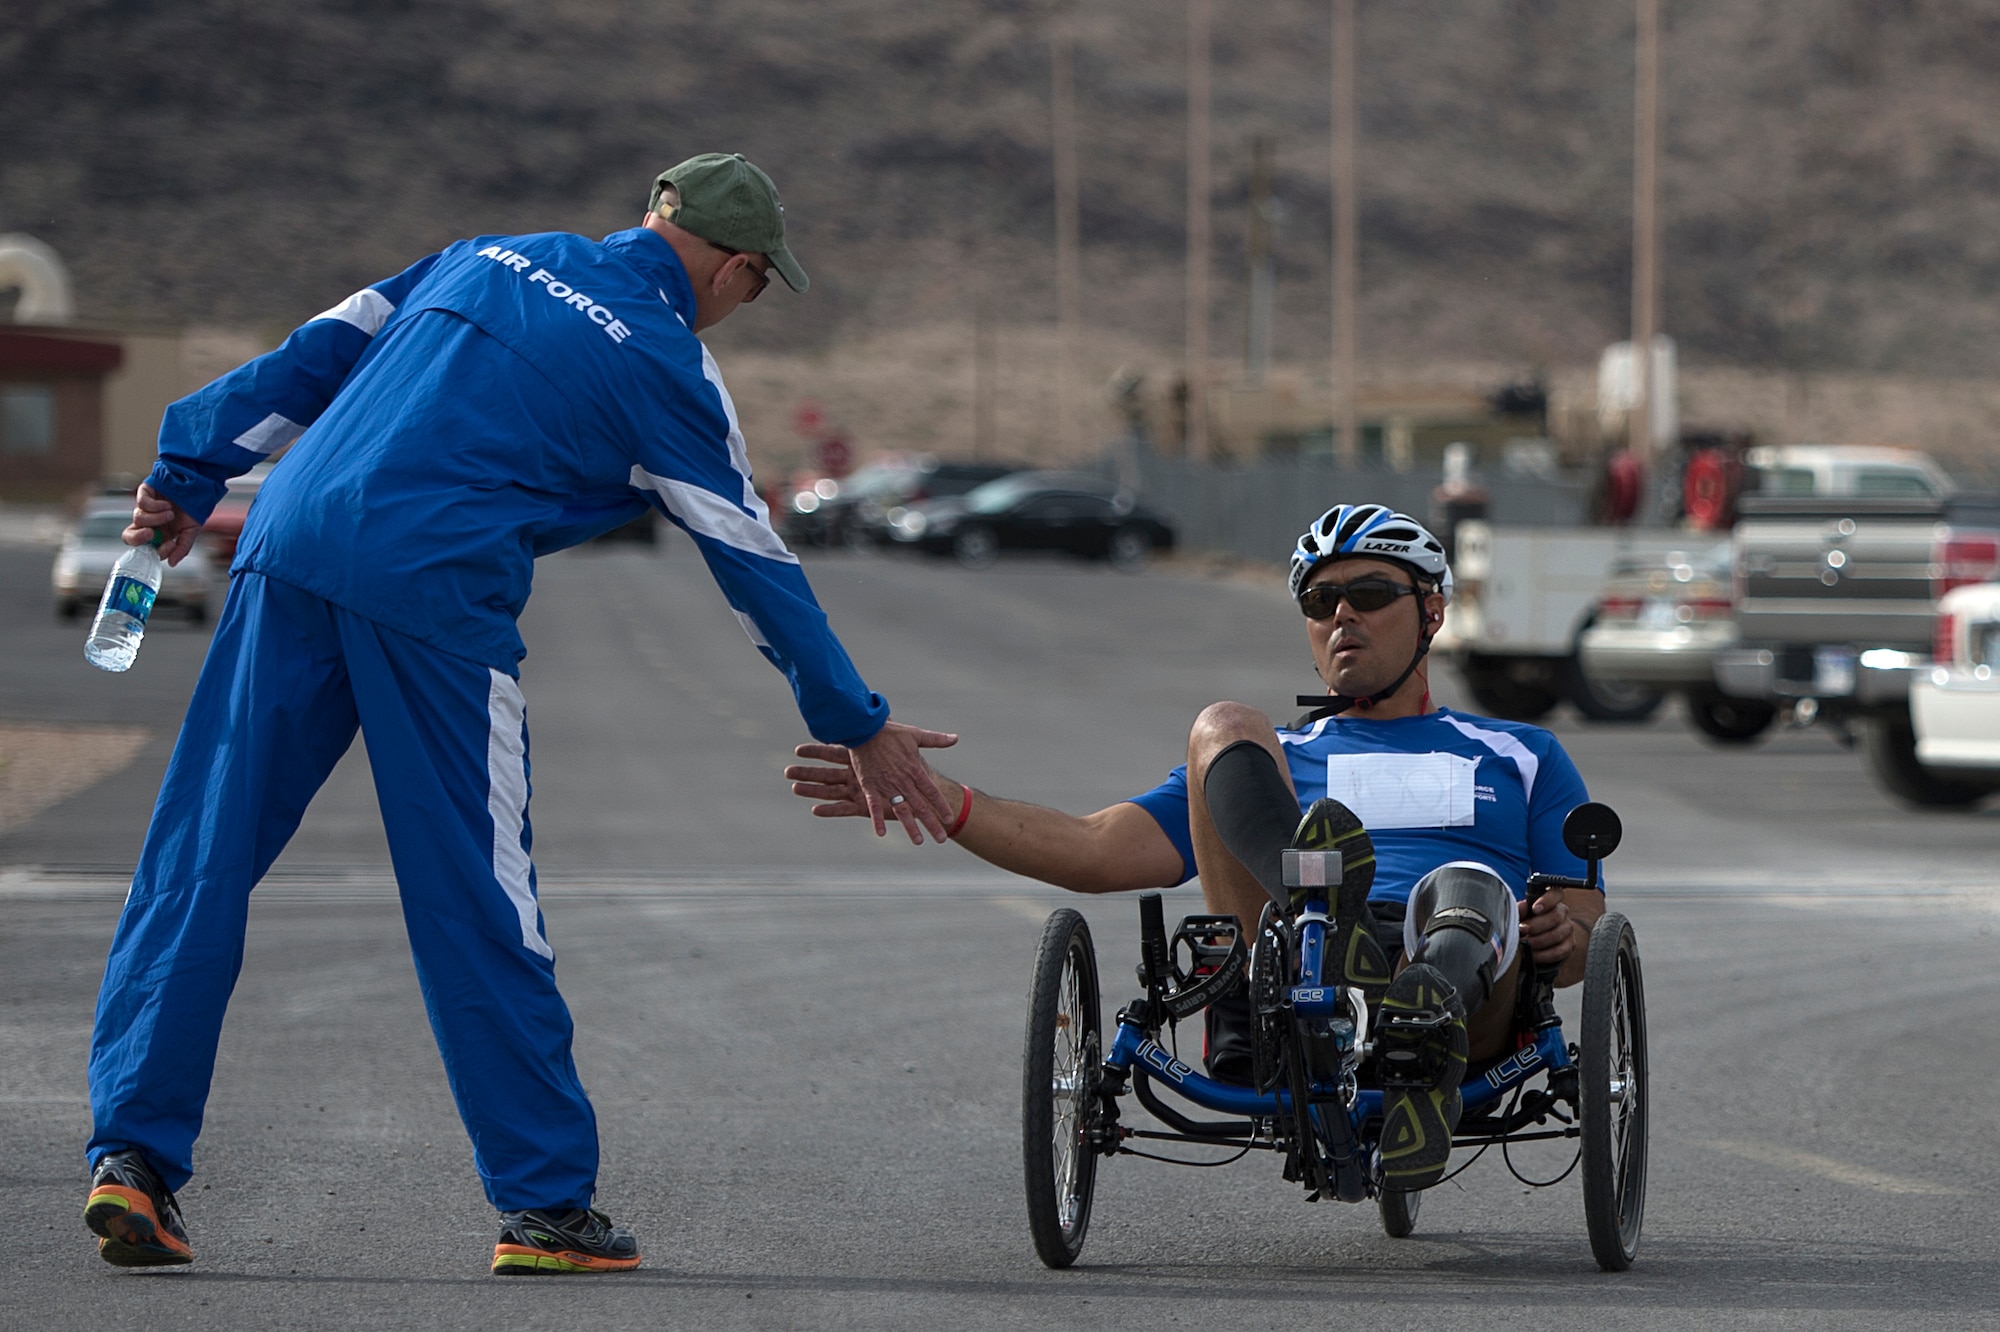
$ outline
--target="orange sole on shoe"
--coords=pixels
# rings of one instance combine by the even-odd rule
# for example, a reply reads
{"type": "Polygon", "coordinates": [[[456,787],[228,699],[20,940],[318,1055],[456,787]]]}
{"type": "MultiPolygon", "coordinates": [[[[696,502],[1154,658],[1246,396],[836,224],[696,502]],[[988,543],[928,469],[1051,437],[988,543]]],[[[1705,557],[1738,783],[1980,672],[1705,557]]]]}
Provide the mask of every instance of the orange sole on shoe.
{"type": "Polygon", "coordinates": [[[492,1271],[496,1275],[551,1275],[594,1274],[637,1269],[641,1263],[641,1258],[617,1259],[589,1255],[570,1250],[550,1251],[509,1244],[498,1244],[495,1248],[492,1271]]]}
{"type": "Polygon", "coordinates": [[[192,1261],[191,1247],[159,1225],[152,1201],[144,1191],[116,1185],[105,1185],[92,1190],[83,1216],[90,1231],[100,1237],[100,1256],[110,1264],[127,1267],[138,1267],[187,1264],[192,1261]]]}

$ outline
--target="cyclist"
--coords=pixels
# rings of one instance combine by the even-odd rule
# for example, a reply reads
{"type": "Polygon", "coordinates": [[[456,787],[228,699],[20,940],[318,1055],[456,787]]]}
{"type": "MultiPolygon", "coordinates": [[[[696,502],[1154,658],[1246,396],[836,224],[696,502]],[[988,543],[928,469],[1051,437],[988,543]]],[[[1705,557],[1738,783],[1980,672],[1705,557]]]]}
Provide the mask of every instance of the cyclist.
{"type": "MultiPolygon", "coordinates": [[[[1286,727],[1244,703],[1219,702],[1202,711],[1191,728],[1187,763],[1152,790],[1083,817],[998,797],[940,778],[947,802],[959,806],[949,837],[1001,868],[1084,893],[1148,889],[1179,884],[1199,873],[1208,910],[1254,922],[1267,900],[1286,901],[1279,860],[1287,846],[1338,848],[1345,864],[1332,952],[1346,979],[1390,1011],[1438,1019],[1424,1040],[1383,1039],[1387,1066],[1400,1071],[1384,1102],[1383,1171],[1391,1186],[1422,1188],[1442,1176],[1459,1112],[1458,1088],[1467,1060],[1505,1053],[1523,947],[1535,963],[1556,965],[1561,986],[1580,982],[1589,928],[1604,911],[1602,892],[1550,890],[1529,910],[1522,899],[1530,870],[1580,876],[1585,867],[1562,845],[1561,820],[1588,793],[1555,736],[1532,725],[1467,716],[1431,703],[1427,654],[1453,589],[1443,545],[1414,518],[1371,503],[1331,508],[1299,538],[1291,563],[1289,587],[1306,618],[1308,643],[1326,691],[1325,705],[1286,727]]],[[[821,817],[851,816],[864,811],[850,773],[840,747],[809,743],[785,774],[821,817]]],[[[1209,1009],[1206,1059],[1212,1076],[1249,1081],[1251,1012],[1242,994],[1209,1009]]]]}

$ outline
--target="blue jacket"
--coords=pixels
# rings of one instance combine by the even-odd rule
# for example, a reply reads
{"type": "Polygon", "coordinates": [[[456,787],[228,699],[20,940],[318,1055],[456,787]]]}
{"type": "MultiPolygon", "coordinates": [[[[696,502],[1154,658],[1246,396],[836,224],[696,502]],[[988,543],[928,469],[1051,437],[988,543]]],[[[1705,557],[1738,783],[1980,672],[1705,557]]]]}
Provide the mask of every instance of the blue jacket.
{"type": "Polygon", "coordinates": [[[691,535],[752,641],[789,679],[810,733],[828,743],[856,744],[873,736],[888,718],[888,703],[864,685],[756,494],[733,404],[708,349],[693,335],[694,295],[681,261],[658,234],[639,227],[596,241],[565,233],[464,240],[359,293],[297,329],[283,345],[169,407],[150,484],[196,519],[205,521],[230,479],[289,443],[292,449],[261,486],[238,548],[237,565],[289,583],[438,648],[513,674],[526,652],[515,623],[530,593],[533,559],[619,526],[652,505],[691,535]]]}

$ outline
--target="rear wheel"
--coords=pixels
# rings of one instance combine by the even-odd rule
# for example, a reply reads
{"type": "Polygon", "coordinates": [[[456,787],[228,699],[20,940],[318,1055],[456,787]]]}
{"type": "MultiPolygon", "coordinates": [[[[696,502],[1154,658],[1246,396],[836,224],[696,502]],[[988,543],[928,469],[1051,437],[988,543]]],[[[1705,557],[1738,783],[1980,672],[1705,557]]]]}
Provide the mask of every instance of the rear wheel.
{"type": "MultiPolygon", "coordinates": [[[[1591,721],[1622,723],[1635,723],[1647,720],[1658,710],[1665,697],[1663,691],[1649,684],[1592,677],[1585,672],[1580,651],[1573,650],[1565,671],[1566,696],[1582,716],[1591,721]]],[[[1594,625],[1596,619],[1594,611],[1579,628],[1578,637],[1594,625]]]]}
{"type": "Polygon", "coordinates": [[[1913,804],[1932,807],[1964,807],[1977,802],[1993,789],[1990,785],[1940,776],[1918,761],[1913,725],[1906,708],[1869,718],[1863,727],[1864,747],[1872,770],[1879,784],[1892,795],[1913,804]]]}
{"type": "Polygon", "coordinates": [[[1385,1233],[1391,1238],[1405,1238],[1413,1234],[1423,1198],[1422,1191],[1384,1191],[1378,1198],[1382,1224],[1385,1233]]]}
{"type": "Polygon", "coordinates": [[[1735,698],[1712,689],[1689,691],[1687,705],[1690,720],[1701,733],[1710,739],[1725,744],[1747,744],[1768,729],[1776,719],[1777,709],[1772,703],[1761,700],[1735,698]]]}
{"type": "Polygon", "coordinates": [[[1508,720],[1535,721],[1552,711],[1562,699],[1559,663],[1556,659],[1467,654],[1459,668],[1471,696],[1485,714],[1508,720]]]}
{"type": "Polygon", "coordinates": [[[952,553],[960,565],[969,569],[985,569],[996,563],[999,548],[996,534],[989,528],[976,524],[963,527],[952,539],[952,553]]]}
{"type": "Polygon", "coordinates": [[[1099,992],[1093,945],[1087,923],[1078,912],[1064,907],[1051,915],[1041,938],[1029,1000],[1023,1083],[1023,1158],[1030,1229],[1038,1256],[1050,1268],[1068,1268],[1080,1254],[1089,1222],[1096,1162],[1091,1132],[1099,1114],[1097,1090],[1101,1035],[1099,992]]]}
{"type": "Polygon", "coordinates": [[[1120,527],[1110,535],[1106,553],[1110,564],[1119,571],[1132,572],[1144,568],[1151,558],[1153,547],[1151,535],[1139,527],[1120,527]]]}
{"type": "Polygon", "coordinates": [[[1595,679],[1585,674],[1580,663],[1573,662],[1570,668],[1567,697],[1583,717],[1594,721],[1620,723],[1635,723],[1647,720],[1658,710],[1664,700],[1663,692],[1649,685],[1631,682],[1595,679]]]}
{"type": "Polygon", "coordinates": [[[1579,1063],[1579,1107],[1582,1185],[1586,1223],[1593,1254],[1603,1271],[1625,1271],[1634,1260],[1642,1226],[1647,1170],[1648,1060],[1642,976],[1633,930],[1624,915],[1609,911],[1598,921],[1590,936],[1585,970],[1579,1063]]]}

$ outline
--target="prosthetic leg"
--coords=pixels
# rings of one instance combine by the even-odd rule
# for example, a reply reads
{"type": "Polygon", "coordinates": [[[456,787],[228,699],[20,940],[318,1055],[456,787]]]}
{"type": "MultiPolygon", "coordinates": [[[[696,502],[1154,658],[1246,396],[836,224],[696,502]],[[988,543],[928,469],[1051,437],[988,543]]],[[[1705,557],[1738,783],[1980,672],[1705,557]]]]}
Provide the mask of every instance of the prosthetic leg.
{"type": "Polygon", "coordinates": [[[1518,916],[1511,892],[1491,869],[1471,862],[1452,862],[1429,873],[1413,888],[1405,918],[1404,952],[1412,960],[1393,981],[1383,999],[1377,1028],[1385,1099],[1381,1148],[1385,1186],[1403,1191],[1428,1187],[1442,1176],[1462,1107],[1459,1090],[1467,1062],[1466,1018],[1483,1006],[1518,947],[1518,916]]]}
{"type": "MultiPolygon", "coordinates": [[[[1379,995],[1390,980],[1389,962],[1369,928],[1367,901],[1374,874],[1374,845],[1357,817],[1337,800],[1321,799],[1294,821],[1295,799],[1268,750],[1246,739],[1227,746],[1208,764],[1203,783],[1210,816],[1223,845],[1258,881],[1278,906],[1300,907],[1307,890],[1288,888],[1283,881],[1282,854],[1286,849],[1337,851],[1341,858],[1341,879],[1334,893],[1334,927],[1326,980],[1360,988],[1368,999],[1379,995]]],[[[1206,1062],[1212,1076],[1232,1082],[1250,1083],[1255,1013],[1247,994],[1240,992],[1211,1004],[1206,1015],[1206,1062]]]]}

